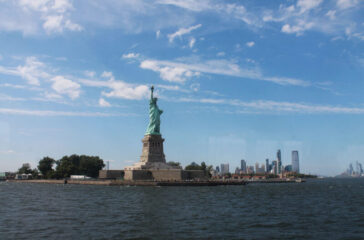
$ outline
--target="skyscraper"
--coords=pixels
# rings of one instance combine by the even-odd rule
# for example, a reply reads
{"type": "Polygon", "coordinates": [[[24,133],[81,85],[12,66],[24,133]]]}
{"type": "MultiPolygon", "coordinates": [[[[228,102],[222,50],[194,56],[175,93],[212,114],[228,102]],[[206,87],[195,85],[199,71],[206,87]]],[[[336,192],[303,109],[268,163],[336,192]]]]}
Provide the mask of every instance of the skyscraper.
{"type": "Polygon", "coordinates": [[[281,174],[282,167],[281,156],[281,151],[280,148],[277,152],[277,174],[281,174]]]}
{"type": "Polygon", "coordinates": [[[353,170],[354,172],[353,167],[352,163],[350,163],[348,171],[348,173],[351,177],[353,174],[353,170]]]}
{"type": "Polygon", "coordinates": [[[241,171],[244,173],[248,172],[247,171],[246,166],[246,162],[243,158],[241,161],[241,171]]]}
{"type": "Polygon", "coordinates": [[[266,159],[266,170],[265,168],[267,174],[268,173],[270,172],[270,168],[269,159],[266,159]]]}
{"type": "Polygon", "coordinates": [[[273,161],[272,162],[272,173],[277,175],[278,173],[278,162],[279,161],[275,160],[273,161]]]}
{"type": "Polygon", "coordinates": [[[255,165],[255,172],[258,173],[260,169],[259,167],[259,163],[257,162],[255,165]]]}
{"type": "Polygon", "coordinates": [[[361,163],[360,164],[357,160],[356,162],[356,173],[359,177],[363,172],[363,171],[361,163]]]}
{"type": "Polygon", "coordinates": [[[254,166],[247,166],[247,174],[255,173],[254,172],[254,166]]]}
{"type": "Polygon", "coordinates": [[[264,173],[265,171],[265,167],[263,163],[260,168],[259,163],[256,163],[255,166],[255,172],[258,173],[264,173]]]}
{"type": "Polygon", "coordinates": [[[226,164],[221,164],[221,175],[223,175],[229,173],[229,164],[228,163],[226,164]]]}
{"type": "Polygon", "coordinates": [[[292,151],[292,171],[298,173],[299,173],[299,160],[298,151],[292,151]]]}

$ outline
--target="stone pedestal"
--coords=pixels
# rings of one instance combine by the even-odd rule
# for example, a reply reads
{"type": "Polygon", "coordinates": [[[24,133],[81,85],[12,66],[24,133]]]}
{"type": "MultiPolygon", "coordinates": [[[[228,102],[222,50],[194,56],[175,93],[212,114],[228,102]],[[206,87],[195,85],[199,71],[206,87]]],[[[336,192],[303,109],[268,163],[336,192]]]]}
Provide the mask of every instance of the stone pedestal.
{"type": "Polygon", "coordinates": [[[162,135],[145,135],[143,139],[142,140],[143,145],[142,154],[140,158],[140,162],[145,162],[143,163],[152,162],[159,162],[164,163],[166,162],[163,148],[163,144],[164,140],[161,136],[162,135]]]}
{"type": "MultiPolygon", "coordinates": [[[[183,169],[180,167],[172,166],[167,164],[165,158],[163,146],[164,139],[159,135],[145,135],[142,140],[143,146],[142,150],[142,154],[139,162],[134,164],[131,166],[125,167],[125,171],[130,170],[164,170],[179,169],[183,169]]],[[[127,173],[124,178],[129,178],[127,173]]]]}
{"type": "Polygon", "coordinates": [[[207,179],[204,171],[185,171],[179,166],[172,166],[166,163],[163,147],[164,139],[159,135],[145,135],[142,140],[143,146],[142,150],[142,154],[139,162],[125,168],[124,180],[139,180],[146,181],[150,180],[159,181],[178,181],[190,179],[207,179]]]}

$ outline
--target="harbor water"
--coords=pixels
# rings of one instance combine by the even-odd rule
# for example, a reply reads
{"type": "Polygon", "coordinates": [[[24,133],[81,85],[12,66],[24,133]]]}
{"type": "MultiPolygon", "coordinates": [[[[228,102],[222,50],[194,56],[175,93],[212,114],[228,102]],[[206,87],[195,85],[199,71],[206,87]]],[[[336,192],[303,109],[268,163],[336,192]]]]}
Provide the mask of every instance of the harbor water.
{"type": "Polygon", "coordinates": [[[253,184],[241,186],[193,187],[149,187],[105,186],[18,183],[0,182],[0,239],[170,239],[364,239],[364,178],[360,179],[325,179],[309,180],[305,183],[253,184]]]}

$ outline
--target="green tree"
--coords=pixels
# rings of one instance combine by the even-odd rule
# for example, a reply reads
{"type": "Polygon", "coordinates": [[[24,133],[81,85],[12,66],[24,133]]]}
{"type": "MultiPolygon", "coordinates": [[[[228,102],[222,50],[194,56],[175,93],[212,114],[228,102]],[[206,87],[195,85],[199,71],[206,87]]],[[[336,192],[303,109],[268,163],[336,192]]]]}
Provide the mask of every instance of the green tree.
{"type": "Polygon", "coordinates": [[[190,163],[192,164],[186,166],[185,169],[186,170],[200,170],[204,171],[205,175],[211,177],[211,173],[209,172],[213,169],[213,165],[207,166],[205,162],[201,162],[201,165],[198,164],[194,162],[190,163]]]}
{"type": "Polygon", "coordinates": [[[40,178],[38,169],[36,168],[34,168],[31,173],[32,174],[32,178],[35,179],[36,179],[40,178]]]}
{"type": "Polygon", "coordinates": [[[167,164],[173,166],[178,166],[176,167],[180,166],[180,163],[178,162],[170,161],[168,162],[167,163],[167,164]]]}
{"type": "Polygon", "coordinates": [[[57,163],[56,172],[57,177],[62,178],[70,177],[70,175],[79,175],[79,156],[77,155],[73,155],[69,156],[65,156],[60,159],[57,163]]]}
{"type": "Polygon", "coordinates": [[[65,156],[57,162],[56,173],[55,175],[59,178],[68,177],[70,177],[70,175],[85,175],[87,176],[96,178],[98,175],[99,170],[101,170],[105,165],[102,159],[101,159],[97,156],[76,155],[73,155],[69,156],[65,156]]]}
{"type": "Polygon", "coordinates": [[[39,170],[42,174],[44,178],[52,178],[54,174],[53,166],[55,162],[55,160],[49,157],[45,157],[39,161],[38,168],[39,170]]]}
{"type": "Polygon", "coordinates": [[[202,170],[201,167],[201,166],[194,162],[190,163],[192,164],[186,166],[185,169],[186,170],[202,170]]]}
{"type": "Polygon", "coordinates": [[[212,174],[211,173],[213,169],[213,166],[211,165],[209,165],[206,170],[207,173],[210,179],[212,176],[212,174]]]}
{"type": "Polygon", "coordinates": [[[207,167],[205,163],[206,162],[201,162],[201,170],[205,171],[206,172],[207,167]]]}
{"type": "Polygon", "coordinates": [[[33,178],[38,178],[39,174],[39,171],[35,168],[36,169],[31,169],[31,167],[29,163],[24,163],[21,168],[19,168],[17,173],[20,174],[31,174],[33,178]]]}
{"type": "Polygon", "coordinates": [[[18,169],[18,174],[29,174],[33,173],[33,169],[32,171],[31,167],[29,163],[24,163],[21,168],[18,169]]]}
{"type": "Polygon", "coordinates": [[[105,165],[102,159],[101,159],[97,156],[90,156],[82,155],[81,154],[80,159],[79,171],[81,175],[85,175],[90,177],[97,178],[99,173],[99,169],[100,171],[105,165]]]}

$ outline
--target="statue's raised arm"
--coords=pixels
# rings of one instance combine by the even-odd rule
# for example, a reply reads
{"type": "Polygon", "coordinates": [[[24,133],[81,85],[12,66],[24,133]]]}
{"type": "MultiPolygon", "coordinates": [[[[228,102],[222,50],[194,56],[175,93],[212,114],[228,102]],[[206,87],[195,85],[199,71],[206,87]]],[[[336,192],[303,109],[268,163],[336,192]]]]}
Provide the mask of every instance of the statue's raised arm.
{"type": "Polygon", "coordinates": [[[151,86],[151,101],[153,98],[154,86],[151,86]]]}
{"type": "Polygon", "coordinates": [[[164,112],[157,107],[157,101],[158,99],[154,97],[153,96],[154,87],[152,85],[151,90],[151,94],[149,110],[149,124],[146,132],[145,135],[160,135],[160,115],[164,112]]]}

